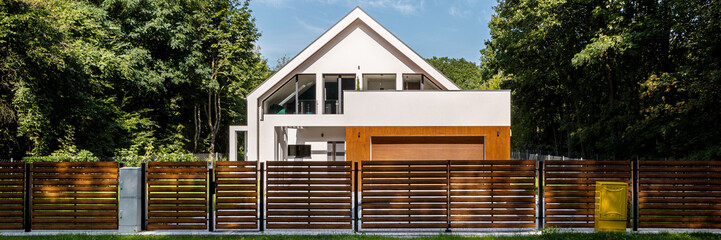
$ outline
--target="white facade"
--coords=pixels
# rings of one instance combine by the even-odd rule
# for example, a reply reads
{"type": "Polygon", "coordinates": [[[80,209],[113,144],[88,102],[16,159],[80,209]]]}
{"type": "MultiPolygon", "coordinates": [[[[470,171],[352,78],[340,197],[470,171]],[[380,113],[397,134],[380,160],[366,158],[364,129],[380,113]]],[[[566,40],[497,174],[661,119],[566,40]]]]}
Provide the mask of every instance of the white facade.
{"type": "Polygon", "coordinates": [[[248,126],[230,126],[230,160],[238,160],[236,134],[245,133],[245,160],[253,161],[298,160],[329,160],[329,152],[343,152],[346,126],[510,126],[510,91],[462,91],[446,77],[359,8],[356,8],[300,53],[285,66],[250,93],[248,97],[248,126]],[[302,158],[289,157],[288,145],[310,145],[311,153],[302,158]],[[335,81],[344,83],[333,83],[337,76],[347,79],[335,81]],[[421,79],[412,84],[409,79],[421,79]],[[333,110],[342,112],[329,114],[333,110]],[[354,86],[347,86],[352,81],[354,86]],[[417,90],[403,90],[409,88],[417,90]]]}

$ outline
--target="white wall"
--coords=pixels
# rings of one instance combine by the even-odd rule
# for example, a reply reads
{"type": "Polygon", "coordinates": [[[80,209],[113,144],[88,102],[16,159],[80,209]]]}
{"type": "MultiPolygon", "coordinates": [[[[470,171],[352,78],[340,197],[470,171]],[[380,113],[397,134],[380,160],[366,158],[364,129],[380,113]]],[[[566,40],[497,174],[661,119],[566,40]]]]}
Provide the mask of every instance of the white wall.
{"type": "MultiPolygon", "coordinates": [[[[510,126],[510,91],[506,90],[498,91],[346,91],[344,105],[345,113],[332,115],[305,114],[295,115],[265,115],[259,126],[259,146],[277,146],[275,129],[282,126],[293,128],[303,126],[302,130],[309,129],[307,133],[308,139],[293,138],[294,133],[298,136],[303,134],[288,131],[288,143],[307,141],[312,143],[312,149],[325,149],[317,141],[327,142],[336,140],[317,139],[311,136],[318,135],[317,129],[307,127],[384,126],[510,126]]],[[[261,147],[259,154],[261,161],[281,159],[274,157],[279,149],[271,147],[261,147]]],[[[332,136],[338,136],[337,141],[344,141],[345,134],[343,129],[342,139],[340,133],[332,136]]],[[[317,160],[315,155],[312,160],[317,160]]]]}
{"type": "Polygon", "coordinates": [[[311,158],[287,159],[290,161],[295,161],[299,160],[306,161],[327,161],[327,155],[328,149],[327,144],[329,141],[334,142],[340,141],[345,142],[345,127],[305,127],[301,128],[287,128],[288,144],[303,145],[311,145],[311,158]]]}

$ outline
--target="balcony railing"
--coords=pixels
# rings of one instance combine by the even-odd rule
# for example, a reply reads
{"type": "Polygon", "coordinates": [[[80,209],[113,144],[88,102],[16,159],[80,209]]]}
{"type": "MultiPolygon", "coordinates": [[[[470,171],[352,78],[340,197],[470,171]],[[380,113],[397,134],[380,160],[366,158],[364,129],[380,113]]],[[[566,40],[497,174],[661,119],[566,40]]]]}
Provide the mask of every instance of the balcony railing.
{"type": "Polygon", "coordinates": [[[324,107],[324,114],[341,114],[342,112],[338,100],[325,100],[324,107]]]}
{"type": "Polygon", "coordinates": [[[299,105],[300,111],[296,114],[315,114],[316,112],[316,101],[314,100],[299,100],[299,105]]]}

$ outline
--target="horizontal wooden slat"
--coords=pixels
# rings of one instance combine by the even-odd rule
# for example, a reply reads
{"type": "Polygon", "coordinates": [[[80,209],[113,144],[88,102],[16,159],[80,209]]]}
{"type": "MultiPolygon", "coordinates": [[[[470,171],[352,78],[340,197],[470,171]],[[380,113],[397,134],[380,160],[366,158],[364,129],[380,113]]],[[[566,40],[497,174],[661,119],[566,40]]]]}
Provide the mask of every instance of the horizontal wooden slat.
{"type": "Polygon", "coordinates": [[[118,224],[95,224],[75,225],[71,225],[49,224],[33,224],[31,229],[44,230],[113,230],[118,228],[118,224]]]}
{"type": "Polygon", "coordinates": [[[207,162],[202,161],[199,161],[195,162],[148,162],[148,166],[149,168],[162,167],[207,167],[207,162]]]}

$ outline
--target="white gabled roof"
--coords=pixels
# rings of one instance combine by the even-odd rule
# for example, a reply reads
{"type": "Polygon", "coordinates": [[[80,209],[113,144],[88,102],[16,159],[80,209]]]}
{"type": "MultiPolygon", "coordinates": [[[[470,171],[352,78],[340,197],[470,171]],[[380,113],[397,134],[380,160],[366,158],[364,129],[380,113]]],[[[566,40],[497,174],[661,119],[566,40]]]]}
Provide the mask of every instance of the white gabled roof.
{"type": "Polygon", "coordinates": [[[349,13],[292,59],[284,66],[248,94],[249,98],[257,98],[273,88],[273,86],[282,81],[290,74],[325,46],[345,29],[356,21],[360,21],[369,27],[406,57],[416,64],[426,73],[444,87],[449,90],[460,90],[460,88],[444,75],[384,27],[359,7],[356,7],[349,13]]]}

